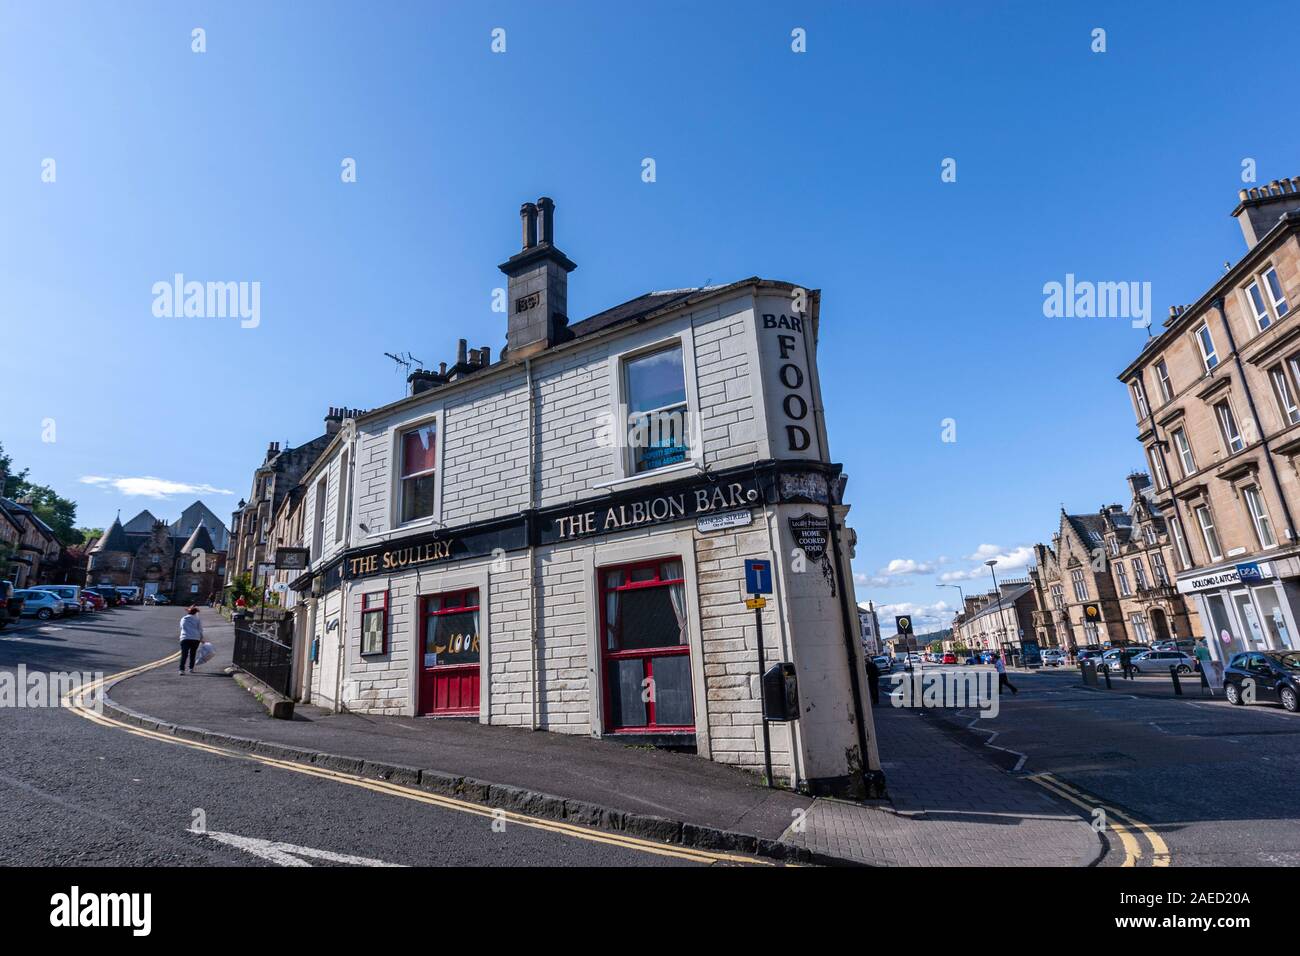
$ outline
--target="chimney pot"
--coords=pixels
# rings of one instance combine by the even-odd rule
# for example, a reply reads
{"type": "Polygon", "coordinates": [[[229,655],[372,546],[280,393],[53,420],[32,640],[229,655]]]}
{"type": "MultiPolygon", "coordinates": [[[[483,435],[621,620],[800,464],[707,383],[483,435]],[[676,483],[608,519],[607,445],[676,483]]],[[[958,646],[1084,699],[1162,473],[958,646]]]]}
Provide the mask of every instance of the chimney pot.
{"type": "Polygon", "coordinates": [[[447,367],[445,362],[439,362],[439,375],[445,377],[447,367]]]}
{"type": "Polygon", "coordinates": [[[1244,188],[1239,191],[1239,201],[1246,201],[1248,197],[1248,190],[1244,188]]]}
{"type": "Polygon", "coordinates": [[[521,205],[520,214],[522,226],[522,249],[526,250],[535,246],[537,242],[537,225],[538,209],[536,204],[529,202],[521,205]]]}
{"type": "Polygon", "coordinates": [[[457,359],[457,365],[465,365],[467,361],[467,340],[462,338],[458,340],[457,359]]]}
{"type": "Polygon", "coordinates": [[[552,199],[548,197],[540,197],[536,205],[538,213],[538,241],[548,244],[554,244],[555,205],[552,199]]]}

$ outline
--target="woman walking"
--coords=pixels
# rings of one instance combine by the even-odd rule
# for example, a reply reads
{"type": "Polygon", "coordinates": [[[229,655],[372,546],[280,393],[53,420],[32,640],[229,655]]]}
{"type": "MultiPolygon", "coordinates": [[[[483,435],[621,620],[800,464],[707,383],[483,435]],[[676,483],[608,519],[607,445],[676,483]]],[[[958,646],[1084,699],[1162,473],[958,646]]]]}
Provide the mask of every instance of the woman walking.
{"type": "Polygon", "coordinates": [[[995,668],[998,674],[999,692],[1005,687],[1010,690],[1013,694],[1018,694],[1018,690],[1008,679],[1004,662],[1001,653],[994,652],[994,660],[995,668]]]}
{"type": "Polygon", "coordinates": [[[200,609],[196,606],[190,606],[180,621],[180,654],[179,667],[181,675],[186,672],[186,662],[188,657],[189,665],[189,670],[192,674],[196,654],[203,637],[203,627],[198,615],[200,609]]]}

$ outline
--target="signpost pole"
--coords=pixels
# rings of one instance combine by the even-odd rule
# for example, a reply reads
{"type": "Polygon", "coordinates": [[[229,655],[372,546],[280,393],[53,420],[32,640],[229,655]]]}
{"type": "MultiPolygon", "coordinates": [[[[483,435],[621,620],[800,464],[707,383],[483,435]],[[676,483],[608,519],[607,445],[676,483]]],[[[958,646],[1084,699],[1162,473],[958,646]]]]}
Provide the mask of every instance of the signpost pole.
{"type": "Polygon", "coordinates": [[[769,788],[774,786],[772,770],[770,734],[763,698],[763,677],[766,672],[765,655],[763,637],[762,612],[761,608],[755,608],[755,615],[758,649],[760,714],[762,722],[766,782],[769,788]]]}

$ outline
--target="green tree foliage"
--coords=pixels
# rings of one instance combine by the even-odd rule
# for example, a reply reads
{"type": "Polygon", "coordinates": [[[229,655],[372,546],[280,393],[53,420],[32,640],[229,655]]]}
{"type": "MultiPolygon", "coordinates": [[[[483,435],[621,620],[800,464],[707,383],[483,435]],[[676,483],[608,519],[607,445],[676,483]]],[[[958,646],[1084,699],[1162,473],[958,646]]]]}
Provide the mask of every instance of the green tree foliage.
{"type": "Polygon", "coordinates": [[[28,481],[28,468],[14,473],[12,459],[0,444],[0,470],[4,475],[3,496],[15,500],[27,500],[34,513],[53,530],[60,543],[64,545],[81,543],[81,539],[75,528],[76,503],[59,495],[50,487],[28,481]]]}

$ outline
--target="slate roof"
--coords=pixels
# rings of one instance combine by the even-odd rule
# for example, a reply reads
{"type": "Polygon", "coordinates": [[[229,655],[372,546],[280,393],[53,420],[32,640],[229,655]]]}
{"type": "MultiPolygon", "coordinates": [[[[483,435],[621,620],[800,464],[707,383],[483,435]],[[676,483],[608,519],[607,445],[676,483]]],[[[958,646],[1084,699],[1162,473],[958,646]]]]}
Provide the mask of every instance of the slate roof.
{"type": "Polygon", "coordinates": [[[123,528],[120,518],[115,517],[114,521],[107,531],[102,535],[90,549],[90,553],[111,552],[133,552],[137,549],[132,546],[123,528]]]}
{"type": "Polygon", "coordinates": [[[569,326],[569,330],[576,339],[626,323],[641,319],[654,312],[705,290],[718,287],[695,287],[683,289],[649,292],[569,326]]]}
{"type": "Polygon", "coordinates": [[[185,554],[191,553],[197,548],[202,550],[206,553],[211,553],[218,550],[214,545],[205,525],[201,522],[195,529],[180,549],[180,553],[185,554]]]}
{"type": "MultiPolygon", "coordinates": [[[[1001,595],[1001,610],[1006,611],[1013,607],[1015,602],[1032,590],[1032,584],[1026,584],[1001,595]]],[[[964,622],[970,622],[990,614],[996,614],[998,610],[998,600],[994,597],[989,605],[968,618],[964,618],[964,622]]]]}

